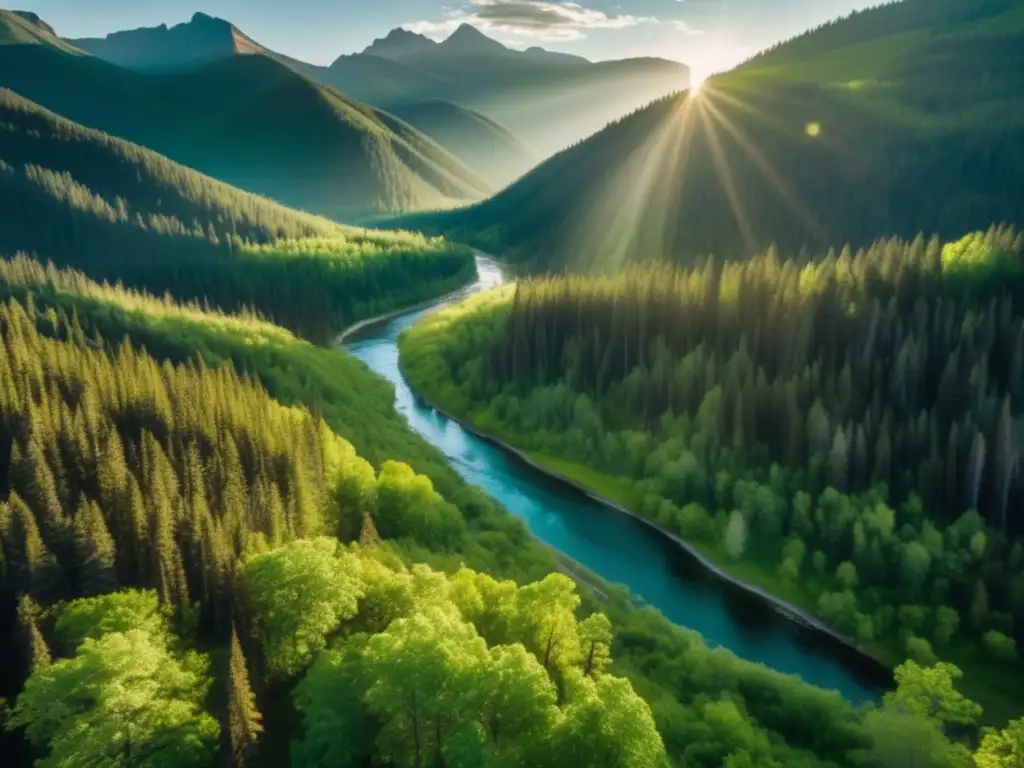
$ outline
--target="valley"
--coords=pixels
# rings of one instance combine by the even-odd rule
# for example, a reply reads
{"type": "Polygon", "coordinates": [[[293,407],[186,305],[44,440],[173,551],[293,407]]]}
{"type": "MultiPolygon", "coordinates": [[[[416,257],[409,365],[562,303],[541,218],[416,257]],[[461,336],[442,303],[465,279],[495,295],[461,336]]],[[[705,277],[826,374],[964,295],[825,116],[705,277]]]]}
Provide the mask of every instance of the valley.
{"type": "Polygon", "coordinates": [[[182,768],[1021,768],[1024,751],[1024,230],[1023,3],[1019,0],[901,0],[872,7],[850,0],[825,7],[647,1],[627,7],[590,0],[397,0],[354,9],[304,0],[185,6],[26,0],[27,10],[0,10],[0,655],[0,753],[11,766],[182,768]]]}
{"type": "MultiPolygon", "coordinates": [[[[709,644],[725,646],[742,658],[760,663],[829,690],[838,690],[853,704],[877,699],[888,672],[840,643],[824,642],[819,633],[796,622],[784,611],[778,613],[743,588],[737,590],[707,572],[706,567],[674,549],[673,545],[625,517],[622,511],[609,508],[570,487],[553,481],[531,457],[515,457],[419,398],[399,369],[399,337],[425,316],[443,309],[443,305],[408,313],[356,334],[346,343],[346,350],[396,387],[396,409],[420,435],[440,450],[466,481],[482,489],[526,523],[531,533],[606,581],[624,585],[638,599],[659,609],[667,618],[700,633],[709,644]]],[[[486,291],[501,282],[501,268],[478,259],[479,280],[470,291],[486,291]]],[[[542,462],[550,472],[558,462],[542,462]]],[[[418,389],[431,398],[429,386],[418,389]]]]}

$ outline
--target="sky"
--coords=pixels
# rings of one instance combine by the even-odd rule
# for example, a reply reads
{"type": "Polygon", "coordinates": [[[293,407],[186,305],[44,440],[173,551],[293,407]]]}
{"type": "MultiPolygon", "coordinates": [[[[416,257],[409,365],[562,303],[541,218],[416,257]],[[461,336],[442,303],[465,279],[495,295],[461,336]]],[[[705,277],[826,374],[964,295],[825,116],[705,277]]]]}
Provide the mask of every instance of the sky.
{"type": "Polygon", "coordinates": [[[340,55],[359,51],[398,25],[440,39],[461,23],[470,23],[514,48],[535,45],[599,60],[653,55],[682,61],[702,75],[724,70],[766,46],[858,8],[876,4],[877,0],[576,0],[570,3],[559,0],[11,0],[19,10],[34,11],[65,37],[98,37],[117,30],[186,22],[196,10],[229,20],[256,41],[281,53],[316,64],[328,64],[340,55]]]}

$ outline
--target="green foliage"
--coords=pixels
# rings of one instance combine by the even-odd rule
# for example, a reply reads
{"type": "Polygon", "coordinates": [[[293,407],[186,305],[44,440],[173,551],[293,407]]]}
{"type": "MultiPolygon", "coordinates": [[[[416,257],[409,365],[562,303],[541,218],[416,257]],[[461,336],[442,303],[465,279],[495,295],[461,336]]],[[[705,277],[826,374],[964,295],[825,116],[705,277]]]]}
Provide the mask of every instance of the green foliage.
{"type": "Polygon", "coordinates": [[[86,639],[97,640],[109,633],[126,633],[133,630],[143,631],[155,637],[160,637],[168,631],[166,615],[161,611],[156,593],[151,591],[130,589],[106,595],[75,600],[66,605],[59,613],[55,625],[54,632],[59,645],[66,655],[73,655],[86,639]]]}
{"type": "Polygon", "coordinates": [[[170,651],[170,637],[164,632],[154,634],[139,628],[125,632],[111,632],[83,641],[75,655],[38,670],[30,677],[16,703],[8,727],[24,727],[26,737],[44,756],[37,764],[43,766],[78,764],[129,764],[143,766],[212,766],[217,732],[217,722],[201,710],[208,683],[205,658],[192,652],[180,656],[170,651]]]}
{"type": "Polygon", "coordinates": [[[434,551],[451,551],[457,549],[465,537],[465,523],[458,510],[435,491],[429,478],[416,474],[406,465],[388,460],[382,465],[378,481],[377,500],[374,517],[377,530],[387,538],[410,536],[434,551]]]}
{"type": "Polygon", "coordinates": [[[344,620],[355,616],[360,595],[359,563],[342,549],[336,539],[321,538],[313,540],[299,540],[277,550],[250,558],[244,567],[244,582],[269,670],[274,676],[289,677],[302,670],[325,645],[328,635],[344,620]]]}
{"type": "Polygon", "coordinates": [[[955,689],[955,682],[964,675],[956,666],[946,663],[939,663],[932,666],[922,666],[913,661],[908,661],[895,669],[894,675],[897,686],[896,691],[887,693],[884,698],[885,705],[915,715],[937,720],[944,724],[973,725],[982,712],[981,707],[966,698],[955,689]]]}
{"type": "MultiPolygon", "coordinates": [[[[345,637],[320,654],[296,690],[296,702],[303,715],[304,735],[292,752],[299,766],[325,765],[330,756],[338,755],[342,764],[355,764],[373,751],[397,766],[419,766],[441,762],[457,765],[558,765],[664,766],[665,752],[648,707],[625,680],[609,676],[605,670],[610,632],[609,620],[596,613],[580,623],[572,613],[578,602],[572,582],[558,575],[521,588],[500,584],[483,575],[464,570],[451,579],[431,579],[436,588],[404,605],[386,628],[368,637],[360,634],[345,637]],[[344,756],[338,745],[351,738],[354,746],[344,756]],[[489,644],[479,632],[495,636],[489,644]],[[371,742],[361,728],[376,734],[371,742]],[[579,636],[591,641],[580,648],[579,636]]],[[[399,571],[394,585],[401,591],[416,589],[399,571]]],[[[350,556],[379,563],[371,553],[357,552],[350,556]]]]}
{"type": "Polygon", "coordinates": [[[1013,720],[1004,730],[987,729],[984,734],[978,750],[973,757],[977,768],[1021,768],[1024,764],[1024,719],[1013,720]]]}
{"type": "Polygon", "coordinates": [[[993,658],[997,660],[1009,662],[1016,661],[1018,657],[1016,641],[1000,632],[995,630],[989,630],[983,637],[983,641],[986,652],[993,658]]]}

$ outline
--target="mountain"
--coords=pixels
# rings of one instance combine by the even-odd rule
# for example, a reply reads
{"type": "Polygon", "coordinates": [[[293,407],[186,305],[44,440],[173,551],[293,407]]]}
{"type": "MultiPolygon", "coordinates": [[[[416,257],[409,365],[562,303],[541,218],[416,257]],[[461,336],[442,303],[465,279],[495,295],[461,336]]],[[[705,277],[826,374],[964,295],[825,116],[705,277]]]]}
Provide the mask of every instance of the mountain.
{"type": "Polygon", "coordinates": [[[363,51],[363,54],[392,59],[398,59],[402,56],[430,49],[438,44],[434,41],[422,35],[405,30],[401,28],[395,28],[386,37],[377,39],[363,51]]]}
{"type": "Polygon", "coordinates": [[[51,27],[43,21],[34,13],[23,11],[12,11],[0,9],[0,45],[39,45],[53,48],[69,54],[79,55],[83,53],[73,45],[58,38],[51,27]]]}
{"type": "Polygon", "coordinates": [[[32,12],[15,10],[10,12],[19,17],[34,27],[49,35],[56,35],[54,29],[40,18],[36,13],[32,12]]]}
{"type": "Polygon", "coordinates": [[[89,38],[67,41],[80,49],[119,66],[142,71],[172,70],[202,64],[233,55],[270,53],[227,21],[196,12],[191,21],[168,28],[165,23],[155,28],[143,28],[112,33],[103,38],[89,38]]]}
{"type": "Polygon", "coordinates": [[[226,311],[249,307],[317,341],[326,341],[336,329],[367,316],[438,295],[464,282],[473,272],[469,250],[401,233],[381,233],[347,227],[284,207],[216,181],[144,148],[68,121],[11,92],[0,89],[0,123],[4,128],[4,141],[0,145],[0,208],[4,213],[0,236],[0,254],[28,253],[85,271],[95,279],[107,279],[162,295],[167,291],[182,299],[202,301],[226,311]]]}
{"type": "Polygon", "coordinates": [[[390,113],[403,120],[439,143],[468,166],[479,172],[484,179],[496,188],[504,187],[534,166],[540,160],[534,152],[505,127],[476,112],[442,100],[430,100],[408,104],[397,104],[389,109],[390,113]]]}
{"type": "MultiPolygon", "coordinates": [[[[477,112],[505,126],[545,157],[595,132],[609,122],[661,96],[688,86],[689,69],[675,62],[649,58],[593,63],[584,58],[533,47],[525,51],[512,50],[465,23],[440,43],[399,27],[358,53],[339,56],[328,68],[296,60],[265,48],[227,21],[197,13],[189,23],[113,33],[102,39],[75,40],[68,42],[110,63],[141,72],[177,72],[222,59],[247,54],[261,54],[320,83],[337,89],[349,97],[388,111],[397,106],[440,99],[477,112]]],[[[457,124],[446,130],[458,131],[457,124]]]]}
{"type": "Polygon", "coordinates": [[[385,38],[386,46],[379,40],[362,53],[340,57],[320,78],[358,99],[388,109],[397,104],[436,98],[475,110],[504,125],[545,156],[574,143],[651,100],[689,86],[689,70],[685,65],[660,59],[645,58],[593,63],[582,57],[550,52],[536,46],[525,51],[512,50],[465,23],[440,44],[398,29],[385,38]]]}
{"type": "Polygon", "coordinates": [[[660,100],[551,159],[493,198],[460,211],[417,218],[417,225],[548,266],[593,269],[618,266],[625,261],[667,257],[683,261],[708,252],[726,258],[743,257],[774,244],[793,254],[802,247],[865,246],[884,234],[912,238],[921,231],[951,238],[1001,222],[1024,224],[1019,190],[1024,188],[1024,111],[1018,96],[1024,87],[1024,3],[1018,0],[907,0],[849,17],[780,46],[705,84],[696,98],[686,93],[660,100]]]}
{"type": "Polygon", "coordinates": [[[481,56],[504,55],[513,53],[508,48],[499,42],[488,37],[472,25],[463,23],[447,38],[434,48],[425,50],[456,56],[481,56]]]}
{"type": "Polygon", "coordinates": [[[491,188],[465,165],[418,131],[382,112],[359,103],[264,55],[232,56],[170,74],[138,73],[78,52],[67,43],[34,27],[33,37],[26,41],[25,20],[6,13],[0,23],[0,87],[6,87],[75,121],[147,146],[173,159],[235,185],[297,207],[338,218],[349,218],[372,212],[441,207],[483,197],[491,188]]]}

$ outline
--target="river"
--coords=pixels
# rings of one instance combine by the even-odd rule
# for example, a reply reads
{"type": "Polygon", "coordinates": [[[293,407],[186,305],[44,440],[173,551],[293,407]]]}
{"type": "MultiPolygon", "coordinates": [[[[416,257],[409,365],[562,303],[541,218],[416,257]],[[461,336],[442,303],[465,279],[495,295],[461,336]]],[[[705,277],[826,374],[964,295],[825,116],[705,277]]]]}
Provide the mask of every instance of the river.
{"type": "MultiPolygon", "coordinates": [[[[677,624],[699,631],[709,645],[726,647],[741,657],[800,677],[811,684],[838,691],[853,704],[877,699],[887,676],[879,665],[830,637],[791,620],[763,600],[717,578],[666,537],[641,522],[612,509],[555,480],[433,410],[416,397],[399,371],[396,336],[426,313],[457,299],[452,297],[442,303],[366,325],[348,337],[345,349],[395,386],[396,408],[416,431],[445,455],[463,478],[483,490],[524,521],[535,536],[607,580],[621,584],[677,624]]],[[[479,280],[457,295],[462,296],[496,286],[505,280],[500,266],[488,258],[477,257],[479,280]]]]}

